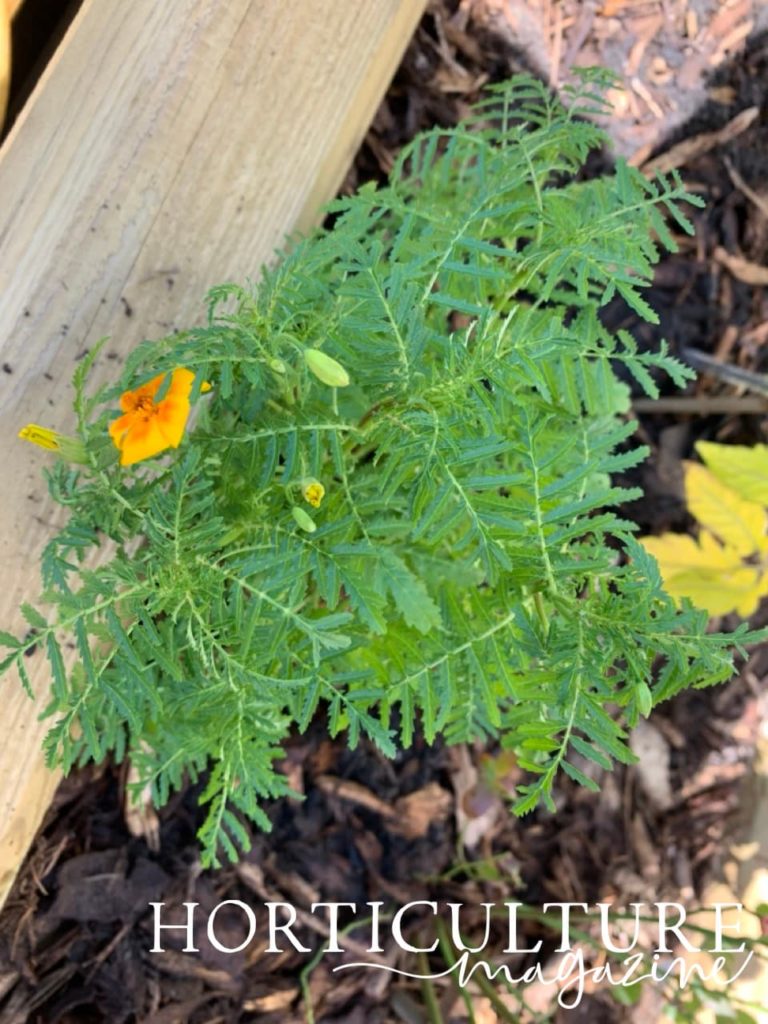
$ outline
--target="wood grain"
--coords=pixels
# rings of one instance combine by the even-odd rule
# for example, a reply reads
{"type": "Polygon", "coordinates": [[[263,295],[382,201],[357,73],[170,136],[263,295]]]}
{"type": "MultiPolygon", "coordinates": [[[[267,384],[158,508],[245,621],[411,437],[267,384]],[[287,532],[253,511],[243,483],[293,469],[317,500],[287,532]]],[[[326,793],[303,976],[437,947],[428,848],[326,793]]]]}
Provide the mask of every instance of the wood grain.
{"type": "MultiPolygon", "coordinates": [[[[0,441],[3,471],[0,510],[0,627],[17,633],[23,626],[17,611],[21,599],[35,600],[39,590],[38,556],[58,519],[40,474],[48,456],[16,439],[17,430],[30,420],[66,431],[72,426],[70,378],[76,361],[101,335],[111,336],[94,371],[97,381],[115,376],[122,356],[140,341],[201,320],[205,289],[221,281],[254,279],[289,230],[308,228],[317,218],[319,205],[336,191],[425,6],[425,0],[303,0],[289,5],[282,0],[135,0],[129,5],[86,0],[0,153],[0,441]]],[[[0,679],[4,707],[0,756],[0,902],[5,896],[54,792],[57,777],[44,769],[39,751],[46,727],[36,719],[49,687],[45,662],[37,652],[27,660],[38,701],[29,701],[14,678],[0,679]]]]}

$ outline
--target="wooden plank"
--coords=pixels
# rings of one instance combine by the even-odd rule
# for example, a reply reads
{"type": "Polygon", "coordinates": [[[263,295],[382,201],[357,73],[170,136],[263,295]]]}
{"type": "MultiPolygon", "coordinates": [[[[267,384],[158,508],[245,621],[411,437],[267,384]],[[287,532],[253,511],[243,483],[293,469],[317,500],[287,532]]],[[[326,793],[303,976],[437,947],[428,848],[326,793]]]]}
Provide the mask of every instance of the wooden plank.
{"type": "Polygon", "coordinates": [[[0,129],[2,126],[8,101],[11,71],[11,53],[10,20],[14,11],[13,6],[6,6],[5,0],[0,0],[0,129]]]}
{"type": "MultiPolygon", "coordinates": [[[[18,604],[39,594],[38,556],[60,513],[48,500],[40,472],[47,455],[15,439],[19,427],[32,420],[66,431],[72,426],[70,378],[76,359],[103,334],[112,336],[95,367],[97,380],[114,377],[120,357],[140,341],[201,320],[203,292],[216,282],[254,278],[288,231],[313,224],[319,205],[336,191],[425,6],[425,0],[306,0],[288,5],[282,0],[134,0],[130,5],[87,0],[0,153],[0,429],[4,475],[0,520],[0,629],[23,630],[18,604]]],[[[45,663],[37,652],[27,660],[38,701],[32,704],[12,677],[3,680],[3,745],[0,755],[0,902],[5,895],[53,794],[57,778],[43,768],[39,749],[46,727],[36,720],[49,686],[45,663]]]]}

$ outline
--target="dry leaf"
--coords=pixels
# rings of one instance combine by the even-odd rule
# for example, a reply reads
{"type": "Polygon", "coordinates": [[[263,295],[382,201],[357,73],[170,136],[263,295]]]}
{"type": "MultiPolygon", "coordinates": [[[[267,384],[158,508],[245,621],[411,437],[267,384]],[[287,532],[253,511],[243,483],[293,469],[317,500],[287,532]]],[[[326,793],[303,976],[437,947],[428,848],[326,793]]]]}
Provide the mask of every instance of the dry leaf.
{"type": "Polygon", "coordinates": [[[356,782],[328,775],[318,775],[315,780],[317,787],[327,793],[357,804],[377,813],[388,819],[393,817],[395,813],[394,808],[382,800],[366,787],[356,782]]]}
{"type": "Polygon", "coordinates": [[[473,850],[491,830],[503,808],[501,799],[483,783],[466,747],[462,745],[453,749],[454,767],[451,773],[451,779],[456,797],[455,804],[457,830],[465,847],[469,850],[473,850]]]}
{"type": "Polygon", "coordinates": [[[768,286],[768,268],[751,262],[737,256],[730,254],[723,248],[718,246],[713,253],[714,259],[723,266],[735,277],[745,283],[755,286],[768,286]]]}
{"type": "Polygon", "coordinates": [[[453,799],[449,793],[436,783],[430,783],[425,787],[399,798],[394,805],[396,819],[391,827],[392,831],[398,832],[408,838],[421,838],[427,835],[431,825],[436,822],[445,822],[453,808],[453,799]]]}

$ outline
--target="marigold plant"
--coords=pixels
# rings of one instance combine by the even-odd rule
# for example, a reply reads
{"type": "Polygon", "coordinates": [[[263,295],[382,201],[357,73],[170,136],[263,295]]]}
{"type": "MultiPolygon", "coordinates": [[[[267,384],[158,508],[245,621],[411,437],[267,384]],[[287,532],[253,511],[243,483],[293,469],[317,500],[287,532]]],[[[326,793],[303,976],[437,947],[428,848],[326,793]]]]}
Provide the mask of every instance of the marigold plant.
{"type": "MultiPolygon", "coordinates": [[[[684,383],[689,373],[664,350],[640,352],[627,332],[610,333],[599,310],[617,294],[647,320],[657,319],[641,294],[662,248],[676,247],[665,217],[691,231],[681,205],[694,202],[675,173],[649,181],[620,160],[613,175],[582,181],[577,174],[604,136],[587,118],[600,106],[590,73],[565,108],[533,79],[521,78],[491,92],[464,126],[430,131],[402,152],[386,188],[370,185],[333,205],[334,226],[293,245],[254,289],[227,284],[211,292],[207,325],[138,348],[113,388],[86,398],[87,358],[76,376],[79,437],[88,458],[84,468],[61,461],[49,471],[51,491],[71,517],[43,555],[46,611],[25,610],[51,665],[49,761],[68,769],[89,759],[127,755],[159,805],[186,779],[210,770],[202,797],[208,813],[200,833],[206,864],[249,845],[247,818],[269,828],[262,801],[289,791],[276,764],[287,736],[321,714],[330,733],[371,737],[388,756],[412,744],[417,727],[429,741],[499,740],[530,774],[515,804],[519,814],[547,802],[559,771],[594,789],[593,770],[631,759],[625,728],[682,688],[725,681],[732,672],[731,648],[752,638],[743,629],[728,637],[707,634],[706,614],[666,596],[655,562],[633,538],[633,524],[614,510],[640,493],[613,485],[610,475],[639,463],[647,451],[634,443],[626,373],[653,395],[657,372],[684,383]],[[108,537],[115,551],[108,563],[88,570],[82,559],[108,537]],[[69,669],[60,647],[64,633],[74,637],[78,661],[69,669]]],[[[23,675],[27,640],[5,635],[6,658],[23,675]]]]}

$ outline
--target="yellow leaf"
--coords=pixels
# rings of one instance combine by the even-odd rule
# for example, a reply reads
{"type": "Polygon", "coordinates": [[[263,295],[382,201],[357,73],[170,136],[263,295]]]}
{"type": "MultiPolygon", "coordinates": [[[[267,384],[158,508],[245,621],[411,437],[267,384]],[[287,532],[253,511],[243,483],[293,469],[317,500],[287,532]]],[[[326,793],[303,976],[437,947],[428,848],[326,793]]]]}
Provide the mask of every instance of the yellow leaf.
{"type": "Polygon", "coordinates": [[[697,451],[711,472],[723,483],[732,489],[742,498],[768,506],[768,446],[759,444],[752,447],[729,445],[722,445],[710,442],[698,442],[695,446],[697,451]]]}
{"type": "Polygon", "coordinates": [[[766,535],[766,511],[763,506],[755,502],[745,500],[724,484],[707,469],[698,463],[685,463],[685,485],[688,508],[701,524],[719,537],[727,547],[734,548],[740,555],[745,557],[768,550],[768,539],[766,535]]]}
{"type": "Polygon", "coordinates": [[[688,534],[667,533],[656,537],[650,536],[640,538],[641,544],[657,559],[665,583],[672,576],[691,570],[726,572],[742,567],[743,563],[741,556],[738,552],[720,545],[710,533],[702,530],[699,542],[688,534]]]}
{"type": "Polygon", "coordinates": [[[726,574],[715,571],[705,571],[681,573],[665,584],[669,595],[679,600],[683,597],[689,598],[694,605],[705,610],[710,616],[723,615],[735,611],[742,617],[748,617],[756,610],[761,599],[768,591],[768,577],[761,577],[755,569],[745,567],[726,574]]]}
{"type": "Polygon", "coordinates": [[[748,616],[755,610],[762,596],[768,593],[768,574],[761,574],[758,568],[744,565],[738,550],[720,545],[711,533],[702,529],[699,542],[687,534],[665,534],[659,537],[647,537],[639,539],[647,551],[656,558],[667,592],[677,601],[686,596],[695,605],[707,611],[711,615],[723,615],[735,610],[742,616],[748,616]]]}

